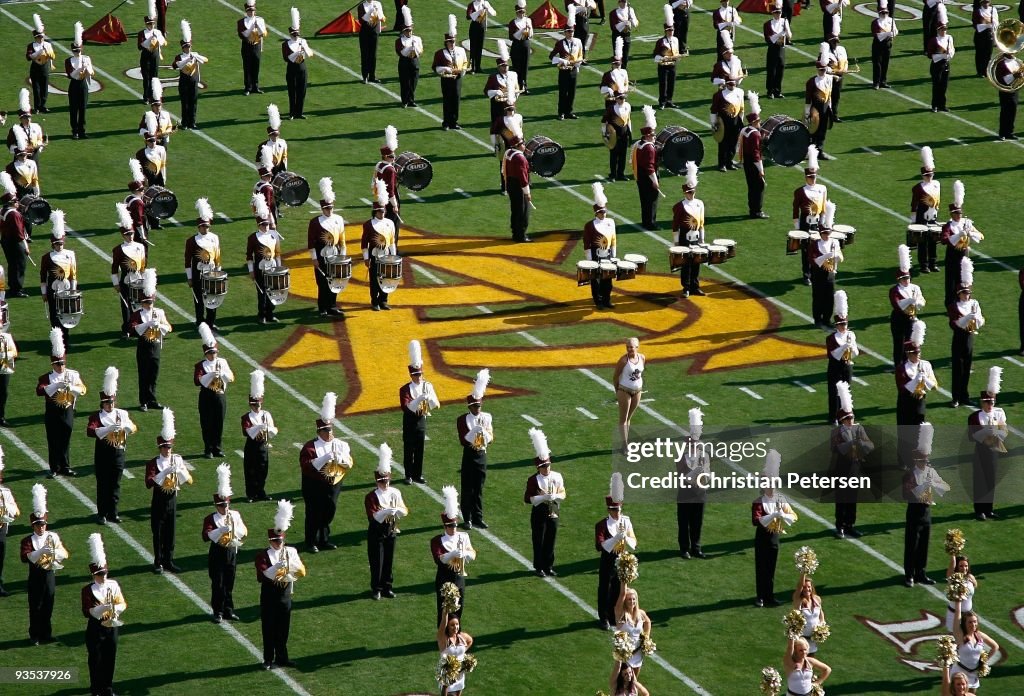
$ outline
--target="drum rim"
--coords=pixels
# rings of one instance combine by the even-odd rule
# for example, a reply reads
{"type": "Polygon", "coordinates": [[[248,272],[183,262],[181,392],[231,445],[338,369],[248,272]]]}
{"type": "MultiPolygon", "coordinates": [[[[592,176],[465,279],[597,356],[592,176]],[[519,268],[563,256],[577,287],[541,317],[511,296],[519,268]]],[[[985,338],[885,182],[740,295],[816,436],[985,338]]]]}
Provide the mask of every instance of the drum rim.
{"type": "Polygon", "coordinates": [[[724,246],[735,245],[737,244],[736,240],[724,238],[713,239],[712,244],[715,245],[724,246]]]}
{"type": "Polygon", "coordinates": [[[833,232],[843,233],[849,235],[851,231],[856,232],[856,228],[850,225],[842,224],[833,224],[833,232]]]}
{"type": "Polygon", "coordinates": [[[262,272],[266,275],[283,275],[290,274],[290,268],[281,266],[270,269],[266,269],[262,272]]]}
{"type": "Polygon", "coordinates": [[[646,256],[641,254],[632,253],[623,255],[623,260],[628,261],[635,263],[639,262],[635,259],[641,259],[645,262],[650,259],[646,256]]]}
{"type": "Polygon", "coordinates": [[[638,268],[637,264],[633,262],[624,260],[621,260],[616,263],[616,267],[621,269],[624,268],[628,270],[631,268],[634,270],[638,268]]]}
{"type": "Polygon", "coordinates": [[[581,268],[594,269],[599,268],[599,262],[588,260],[581,260],[577,262],[577,268],[581,268]]]}

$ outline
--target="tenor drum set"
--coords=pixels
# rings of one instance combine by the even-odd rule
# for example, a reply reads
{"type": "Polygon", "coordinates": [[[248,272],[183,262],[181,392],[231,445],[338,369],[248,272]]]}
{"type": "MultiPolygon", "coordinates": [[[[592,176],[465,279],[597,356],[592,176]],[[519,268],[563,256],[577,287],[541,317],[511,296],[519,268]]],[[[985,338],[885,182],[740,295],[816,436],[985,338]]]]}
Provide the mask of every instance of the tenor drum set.
{"type": "Polygon", "coordinates": [[[426,189],[432,181],[432,166],[430,162],[415,152],[408,151],[402,153],[396,157],[395,164],[398,174],[399,181],[401,185],[413,191],[420,191],[426,189]]]}
{"type": "Polygon", "coordinates": [[[47,201],[40,196],[33,194],[27,194],[22,196],[19,202],[20,208],[25,218],[33,225],[41,225],[49,221],[51,214],[51,207],[47,201]]]}
{"type": "Polygon", "coordinates": [[[906,231],[906,243],[909,248],[915,248],[922,242],[929,238],[938,241],[941,236],[942,226],[937,224],[908,224],[906,231]]]}
{"type": "Polygon", "coordinates": [[[810,143],[810,134],[804,123],[785,115],[779,114],[771,117],[765,121],[761,127],[761,132],[766,144],[766,151],[773,162],[783,166],[791,166],[800,162],[806,157],[807,149],[810,143]]]}
{"type": "Polygon", "coordinates": [[[227,290],[228,276],[227,272],[220,270],[202,271],[200,280],[203,297],[203,303],[206,309],[217,309],[222,303],[226,296],[227,290]]]}
{"type": "Polygon", "coordinates": [[[395,255],[385,255],[377,258],[377,264],[378,278],[380,285],[382,291],[389,294],[396,290],[402,279],[403,271],[402,257],[395,255]]]}
{"type": "Polygon", "coordinates": [[[566,159],[564,150],[560,144],[543,135],[537,135],[528,140],[525,146],[525,155],[530,164],[532,171],[543,177],[554,177],[562,170],[566,159]]]}
{"type": "Polygon", "coordinates": [[[659,161],[664,168],[677,175],[685,174],[687,161],[693,161],[699,166],[704,158],[704,147],[702,142],[696,134],[680,126],[673,125],[665,128],[659,133],[655,141],[655,146],[659,154],[659,161]]]}
{"type": "Polygon", "coordinates": [[[178,205],[177,199],[174,193],[165,187],[157,185],[150,185],[145,190],[143,194],[143,198],[145,209],[148,215],[161,220],[167,219],[173,216],[177,209],[178,205]]]}
{"type": "Polygon", "coordinates": [[[735,257],[737,253],[737,241],[730,239],[721,238],[713,240],[711,244],[697,245],[677,245],[669,248],[669,264],[671,272],[676,272],[688,266],[707,264],[712,265],[722,264],[735,257]]]}
{"type": "Polygon", "coordinates": [[[302,206],[308,199],[310,191],[308,182],[301,176],[293,172],[281,171],[273,178],[271,183],[275,194],[275,198],[290,207],[302,206]]]}
{"type": "Polygon", "coordinates": [[[127,282],[130,307],[132,311],[137,311],[141,305],[144,293],[143,287],[145,282],[142,277],[131,277],[127,282]]]}
{"type": "MultiPolygon", "coordinates": [[[[786,244],[786,255],[794,255],[800,253],[802,249],[808,249],[811,243],[819,241],[821,237],[819,231],[812,231],[792,230],[787,233],[786,244]]],[[[854,244],[857,230],[853,226],[835,224],[829,235],[830,239],[838,241],[841,249],[854,244]]]]}
{"type": "Polygon", "coordinates": [[[621,281],[634,279],[646,272],[648,261],[646,256],[638,254],[625,254],[622,259],[606,259],[598,261],[582,260],[577,263],[577,286],[589,285],[592,281],[611,280],[621,281]]]}

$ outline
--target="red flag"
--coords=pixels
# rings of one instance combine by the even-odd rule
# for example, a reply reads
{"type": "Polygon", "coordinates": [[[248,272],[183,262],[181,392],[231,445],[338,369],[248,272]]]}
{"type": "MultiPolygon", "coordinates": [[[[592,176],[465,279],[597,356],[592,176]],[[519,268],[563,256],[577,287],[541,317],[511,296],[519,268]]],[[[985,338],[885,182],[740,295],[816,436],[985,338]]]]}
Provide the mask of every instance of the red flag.
{"type": "Polygon", "coordinates": [[[315,36],[326,35],[340,35],[355,34],[359,33],[360,26],[360,22],[350,10],[336,18],[320,29],[315,32],[315,36]]]}
{"type": "MultiPolygon", "coordinates": [[[[742,0],[737,9],[741,12],[745,13],[764,14],[770,14],[770,8],[775,3],[771,0],[742,0]]],[[[798,0],[794,0],[793,5],[793,16],[799,15],[802,9],[802,4],[798,0]]]]}
{"type": "Polygon", "coordinates": [[[83,41],[89,43],[110,45],[124,43],[127,39],[122,22],[116,17],[108,13],[94,24],[83,31],[83,41]]]}
{"type": "Polygon", "coordinates": [[[530,15],[533,25],[535,29],[563,29],[567,23],[567,17],[563,14],[552,4],[550,0],[545,0],[544,4],[530,15]]]}

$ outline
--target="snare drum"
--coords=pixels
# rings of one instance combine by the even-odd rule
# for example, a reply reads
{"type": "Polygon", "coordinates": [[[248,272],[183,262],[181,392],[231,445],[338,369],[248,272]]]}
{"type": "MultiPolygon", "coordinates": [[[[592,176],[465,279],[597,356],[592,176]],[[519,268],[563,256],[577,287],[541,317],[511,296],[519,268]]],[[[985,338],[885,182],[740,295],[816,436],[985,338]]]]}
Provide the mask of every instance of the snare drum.
{"type": "Polygon", "coordinates": [[[25,218],[33,225],[41,225],[49,221],[51,214],[51,207],[47,201],[40,196],[33,194],[25,194],[19,201],[20,208],[25,218]]]}
{"type": "Polygon", "coordinates": [[[597,261],[582,260],[577,263],[577,285],[582,286],[587,285],[597,278],[597,273],[599,265],[597,261]]]}
{"type": "Polygon", "coordinates": [[[178,204],[175,194],[167,188],[157,185],[151,185],[144,190],[143,199],[146,212],[153,217],[162,220],[172,217],[177,210],[178,204]]]}
{"type": "Polygon", "coordinates": [[[856,230],[853,226],[847,225],[835,224],[833,227],[835,233],[840,233],[844,234],[846,239],[845,244],[848,246],[853,245],[855,240],[856,230]]]}
{"type": "Polygon", "coordinates": [[[8,303],[4,300],[0,300],[0,331],[6,332],[10,326],[9,310],[8,303]]]}
{"type": "Polygon", "coordinates": [[[325,275],[331,291],[337,294],[343,291],[346,287],[352,275],[352,259],[348,256],[334,256],[326,259],[325,264],[326,270],[325,275]]]}
{"type": "Polygon", "coordinates": [[[616,278],[617,274],[617,267],[615,263],[609,260],[604,260],[599,262],[598,276],[600,280],[611,280],[616,278]]]}
{"type": "Polygon", "coordinates": [[[941,239],[942,231],[942,225],[932,223],[927,225],[927,232],[933,240],[937,242],[941,239]]]}
{"type": "Polygon", "coordinates": [[[713,244],[707,247],[708,253],[708,263],[713,264],[720,264],[725,262],[728,257],[728,248],[721,245],[713,244]]]}
{"type": "Polygon", "coordinates": [[[794,255],[800,252],[801,248],[805,248],[809,245],[810,233],[800,230],[793,230],[788,232],[787,236],[786,255],[794,255]]]}
{"type": "Polygon", "coordinates": [[[687,246],[673,246],[669,248],[670,271],[673,272],[680,270],[685,265],[689,265],[690,248],[687,246]]]}
{"type": "Polygon", "coordinates": [[[220,270],[205,271],[201,275],[201,285],[202,299],[204,306],[208,309],[217,309],[222,303],[225,298],[227,290],[228,275],[227,272],[220,270]]]}
{"type": "Polygon", "coordinates": [[[402,257],[395,255],[387,255],[376,258],[377,265],[378,277],[382,291],[389,294],[396,290],[402,278],[403,272],[402,257]]]}
{"type": "Polygon", "coordinates": [[[144,281],[141,277],[137,279],[130,280],[128,284],[128,290],[129,300],[132,311],[138,310],[141,305],[144,293],[143,289],[144,281]]]}
{"type": "Polygon", "coordinates": [[[304,204],[309,197],[310,188],[308,182],[301,176],[293,172],[282,171],[273,177],[272,184],[276,198],[288,206],[295,207],[304,204]]]}
{"type": "Polygon", "coordinates": [[[906,243],[908,247],[914,248],[918,246],[922,239],[928,232],[928,226],[921,224],[908,224],[906,231],[906,243]]]}
{"type": "Polygon", "coordinates": [[[830,240],[838,241],[840,248],[844,248],[848,241],[846,234],[833,229],[829,236],[830,240]]]}
{"type": "Polygon", "coordinates": [[[637,264],[626,260],[621,260],[616,263],[616,280],[619,281],[635,279],[637,274],[637,264]]]}
{"type": "Polygon", "coordinates": [[[73,292],[63,291],[55,294],[55,305],[59,323],[65,328],[70,329],[78,325],[83,314],[83,304],[81,292],[77,291],[73,292]]]}
{"type": "Polygon", "coordinates": [[[290,269],[283,267],[276,267],[263,271],[263,278],[267,297],[273,305],[277,306],[283,304],[287,299],[290,288],[290,269]]]}
{"type": "Polygon", "coordinates": [[[731,239],[713,239],[713,245],[726,247],[727,251],[727,258],[734,258],[736,255],[736,241],[731,239]]]}
{"type": "Polygon", "coordinates": [[[646,272],[648,261],[648,257],[640,254],[624,254],[623,259],[636,265],[636,272],[638,275],[646,272]]]}
{"type": "Polygon", "coordinates": [[[709,251],[707,247],[697,246],[690,246],[690,255],[689,259],[690,265],[700,265],[708,262],[709,256],[709,251]]]}

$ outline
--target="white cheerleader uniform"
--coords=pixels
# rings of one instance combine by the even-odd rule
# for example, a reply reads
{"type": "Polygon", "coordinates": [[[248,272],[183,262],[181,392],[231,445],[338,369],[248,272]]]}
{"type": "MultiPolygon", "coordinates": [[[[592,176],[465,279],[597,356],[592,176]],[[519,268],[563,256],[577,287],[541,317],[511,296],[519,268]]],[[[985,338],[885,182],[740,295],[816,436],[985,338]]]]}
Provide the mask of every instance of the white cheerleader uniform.
{"type": "MultiPolygon", "coordinates": [[[[961,601],[961,613],[964,614],[973,609],[973,599],[976,589],[975,582],[967,581],[967,596],[961,601]]],[[[947,605],[946,620],[946,629],[951,633],[953,630],[955,615],[955,608],[951,605],[947,605]]]]}
{"type": "Polygon", "coordinates": [[[645,367],[645,361],[642,355],[637,354],[635,364],[627,357],[626,363],[621,373],[617,387],[621,388],[633,394],[639,393],[642,389],[643,383],[642,375],[645,367]]]}
{"type": "Polygon", "coordinates": [[[805,623],[802,635],[807,641],[809,646],[808,655],[813,655],[817,652],[818,648],[817,644],[810,638],[813,632],[820,622],[821,618],[821,605],[813,600],[812,607],[800,607],[799,611],[805,619],[805,623]]]}
{"type": "Polygon", "coordinates": [[[958,658],[956,663],[950,668],[950,677],[958,673],[963,673],[967,677],[969,689],[975,690],[980,686],[980,679],[978,673],[982,651],[987,649],[985,642],[976,636],[976,642],[965,641],[957,650],[958,658]]]}
{"type": "MultiPolygon", "coordinates": [[[[468,650],[461,637],[456,637],[456,643],[453,645],[448,645],[441,654],[442,656],[451,655],[455,656],[461,663],[462,659],[468,650]]],[[[447,692],[449,693],[462,691],[465,687],[465,673],[461,673],[459,679],[457,680],[447,688],[447,692]]]]}
{"type": "Polygon", "coordinates": [[[787,676],[787,696],[806,696],[811,693],[813,676],[813,668],[805,659],[803,668],[796,668],[787,676]]]}
{"type": "Polygon", "coordinates": [[[628,661],[629,666],[635,669],[641,669],[643,662],[643,653],[640,647],[640,641],[643,634],[643,624],[634,624],[630,616],[627,614],[622,617],[622,619],[617,629],[626,632],[637,647],[628,661]]]}

